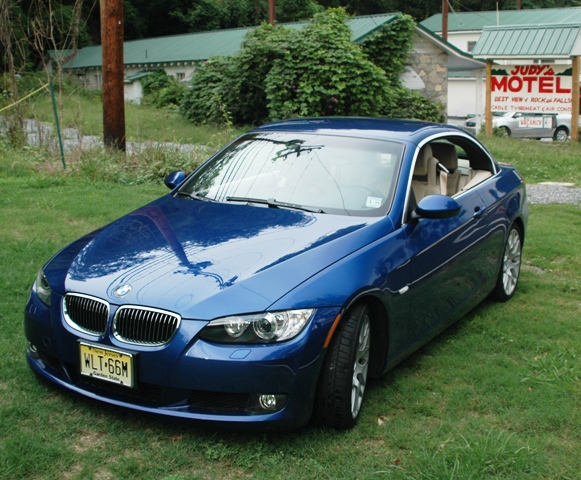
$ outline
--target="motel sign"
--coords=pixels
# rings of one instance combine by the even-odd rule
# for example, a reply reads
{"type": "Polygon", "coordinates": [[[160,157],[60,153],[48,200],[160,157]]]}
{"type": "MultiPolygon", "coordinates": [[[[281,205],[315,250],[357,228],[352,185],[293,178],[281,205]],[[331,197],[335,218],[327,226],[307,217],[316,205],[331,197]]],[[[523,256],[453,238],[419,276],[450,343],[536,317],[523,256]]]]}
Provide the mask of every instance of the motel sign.
{"type": "Polygon", "coordinates": [[[491,111],[510,111],[544,113],[572,113],[572,67],[565,65],[503,65],[492,69],[491,84],[491,111]]]}

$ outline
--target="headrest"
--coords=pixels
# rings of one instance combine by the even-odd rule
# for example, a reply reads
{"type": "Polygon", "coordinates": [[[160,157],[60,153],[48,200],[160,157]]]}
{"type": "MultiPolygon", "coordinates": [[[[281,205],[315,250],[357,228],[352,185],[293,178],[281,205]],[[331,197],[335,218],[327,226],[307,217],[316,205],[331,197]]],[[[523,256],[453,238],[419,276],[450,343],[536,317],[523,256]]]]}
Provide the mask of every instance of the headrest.
{"type": "Polygon", "coordinates": [[[432,149],[429,144],[423,146],[419,153],[414,169],[413,176],[427,176],[428,172],[429,159],[433,156],[432,149]]]}
{"type": "Polygon", "coordinates": [[[431,145],[434,157],[436,157],[441,164],[445,166],[448,170],[453,171],[458,168],[458,155],[456,149],[454,145],[449,143],[433,143],[431,145]]]}

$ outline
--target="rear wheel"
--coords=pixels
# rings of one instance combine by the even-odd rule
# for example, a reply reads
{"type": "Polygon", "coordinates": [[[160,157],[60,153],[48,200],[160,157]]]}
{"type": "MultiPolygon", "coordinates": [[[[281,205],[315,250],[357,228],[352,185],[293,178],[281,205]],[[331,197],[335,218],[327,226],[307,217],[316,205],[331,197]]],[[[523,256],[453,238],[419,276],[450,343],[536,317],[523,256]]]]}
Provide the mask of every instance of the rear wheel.
{"type": "Polygon", "coordinates": [[[553,137],[555,141],[564,142],[568,140],[568,133],[567,129],[563,127],[558,127],[554,133],[554,137],[553,137]]]}
{"type": "Polygon", "coordinates": [[[371,340],[371,322],[368,309],[366,305],[361,304],[349,310],[334,336],[322,369],[315,409],[316,419],[326,426],[339,429],[349,429],[355,426],[360,414],[367,383],[371,340]]]}
{"type": "Polygon", "coordinates": [[[506,243],[501,267],[495,288],[493,292],[493,297],[500,302],[504,302],[510,299],[514,295],[517,285],[520,273],[522,253],[522,234],[519,226],[513,225],[510,229],[506,243]]]}

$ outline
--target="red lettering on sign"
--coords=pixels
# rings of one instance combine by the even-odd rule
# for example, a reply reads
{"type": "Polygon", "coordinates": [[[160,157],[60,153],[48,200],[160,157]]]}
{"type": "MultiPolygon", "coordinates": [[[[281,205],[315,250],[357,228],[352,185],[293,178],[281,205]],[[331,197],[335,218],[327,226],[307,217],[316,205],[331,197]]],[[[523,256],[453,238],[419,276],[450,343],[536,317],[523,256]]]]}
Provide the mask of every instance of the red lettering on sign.
{"type": "Polygon", "coordinates": [[[498,76],[493,76],[491,80],[492,80],[491,85],[491,90],[494,91],[500,91],[505,92],[507,91],[507,87],[508,77],[504,76],[502,78],[496,77],[498,76]]]}
{"type": "Polygon", "coordinates": [[[511,77],[508,82],[508,89],[512,92],[519,92],[522,90],[523,84],[523,80],[519,77],[514,76],[516,77],[511,77]]]}
{"type": "Polygon", "coordinates": [[[561,78],[563,77],[557,76],[556,79],[556,93],[564,93],[564,94],[568,93],[570,94],[571,93],[571,89],[569,88],[562,88],[561,85],[561,78]]]}
{"type": "Polygon", "coordinates": [[[545,77],[540,77],[539,80],[539,93],[553,93],[553,78],[545,77]]]}

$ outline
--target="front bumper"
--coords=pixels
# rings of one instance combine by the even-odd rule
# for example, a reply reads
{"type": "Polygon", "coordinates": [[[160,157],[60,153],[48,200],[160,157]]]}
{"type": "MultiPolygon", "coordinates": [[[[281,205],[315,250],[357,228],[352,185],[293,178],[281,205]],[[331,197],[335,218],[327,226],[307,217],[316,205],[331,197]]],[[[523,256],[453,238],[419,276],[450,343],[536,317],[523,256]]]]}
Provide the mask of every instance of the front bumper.
{"type": "Polygon", "coordinates": [[[122,344],[109,333],[98,338],[73,329],[63,321],[58,299],[53,298],[52,309],[47,308],[32,294],[25,311],[25,333],[28,341],[27,360],[33,371],[48,380],[70,390],[103,402],[140,411],[200,421],[232,425],[246,425],[253,424],[278,428],[297,428],[307,423],[311,415],[319,372],[324,358],[323,344],[330,327],[338,312],[337,308],[319,309],[307,328],[291,341],[270,345],[221,345],[208,343],[197,338],[197,334],[207,322],[183,321],[178,332],[166,346],[150,347],[122,344]],[[132,388],[80,374],[80,341],[107,348],[122,349],[135,357],[135,384],[132,388]],[[260,407],[261,394],[277,400],[273,412],[260,407]]]}

